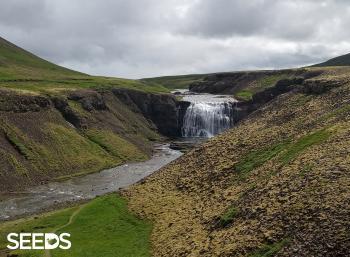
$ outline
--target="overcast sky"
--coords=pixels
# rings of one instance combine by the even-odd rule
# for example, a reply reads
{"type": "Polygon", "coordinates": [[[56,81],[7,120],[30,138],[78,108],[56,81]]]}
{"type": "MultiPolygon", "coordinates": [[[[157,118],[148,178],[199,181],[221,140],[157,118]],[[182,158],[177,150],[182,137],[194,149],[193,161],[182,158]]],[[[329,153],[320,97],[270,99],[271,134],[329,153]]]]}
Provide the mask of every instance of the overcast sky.
{"type": "Polygon", "coordinates": [[[189,0],[6,0],[0,0],[0,36],[44,58],[64,66],[91,74],[135,78],[165,75],[256,69],[295,67],[322,61],[328,58],[350,52],[350,1],[344,0],[189,0]]]}

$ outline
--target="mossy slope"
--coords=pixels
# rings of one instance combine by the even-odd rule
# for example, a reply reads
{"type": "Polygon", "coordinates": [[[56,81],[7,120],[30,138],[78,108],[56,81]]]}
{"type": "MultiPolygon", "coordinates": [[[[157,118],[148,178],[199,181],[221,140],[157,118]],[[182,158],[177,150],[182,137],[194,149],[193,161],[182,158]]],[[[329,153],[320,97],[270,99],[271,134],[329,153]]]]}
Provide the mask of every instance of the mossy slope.
{"type": "Polygon", "coordinates": [[[349,157],[350,135],[350,114],[348,109],[350,92],[350,82],[335,85],[331,80],[340,78],[344,81],[349,81],[349,71],[331,69],[322,79],[311,82],[314,88],[323,86],[329,82],[329,89],[321,93],[307,94],[297,90],[281,95],[251,115],[231,130],[216,137],[185,155],[126,192],[132,210],[155,221],[152,239],[154,256],[321,256],[350,256],[350,235],[347,231],[350,224],[350,206],[348,200],[350,196],[350,161],[349,157]]]}

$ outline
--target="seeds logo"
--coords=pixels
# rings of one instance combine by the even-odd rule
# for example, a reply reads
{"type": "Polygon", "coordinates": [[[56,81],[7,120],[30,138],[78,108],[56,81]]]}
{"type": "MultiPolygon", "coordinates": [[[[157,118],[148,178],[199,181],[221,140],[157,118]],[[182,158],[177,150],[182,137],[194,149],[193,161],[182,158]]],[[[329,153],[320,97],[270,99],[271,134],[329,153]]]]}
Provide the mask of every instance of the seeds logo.
{"type": "Polygon", "coordinates": [[[18,250],[16,249],[24,250],[52,250],[58,248],[66,250],[71,248],[71,242],[67,239],[71,235],[68,233],[63,233],[59,235],[52,233],[11,233],[7,235],[7,239],[10,244],[6,246],[9,250],[18,250]]]}

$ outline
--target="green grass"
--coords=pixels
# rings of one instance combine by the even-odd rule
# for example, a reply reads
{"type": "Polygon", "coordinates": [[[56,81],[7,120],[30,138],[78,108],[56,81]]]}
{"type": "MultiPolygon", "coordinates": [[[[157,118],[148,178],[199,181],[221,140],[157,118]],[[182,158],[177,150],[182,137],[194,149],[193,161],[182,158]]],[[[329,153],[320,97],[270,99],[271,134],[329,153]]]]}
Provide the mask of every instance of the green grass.
{"type": "Polygon", "coordinates": [[[324,129],[321,130],[317,131],[306,135],[293,142],[289,141],[280,142],[256,151],[250,152],[245,156],[235,165],[235,169],[241,179],[245,179],[253,169],[257,168],[277,156],[277,161],[281,162],[284,165],[288,164],[308,148],[316,144],[320,144],[326,140],[331,136],[331,131],[324,129]]]}
{"type": "Polygon", "coordinates": [[[219,226],[224,227],[233,222],[238,213],[238,209],[233,206],[232,206],[226,210],[225,213],[222,214],[219,219],[219,226]]]}
{"type": "Polygon", "coordinates": [[[8,130],[5,132],[5,136],[8,141],[16,148],[18,152],[24,156],[25,158],[29,160],[33,158],[32,157],[31,150],[27,148],[27,147],[23,142],[16,134],[14,131],[8,130]]]}
{"type": "Polygon", "coordinates": [[[68,251],[57,250],[53,252],[53,257],[69,257],[73,256],[78,257],[89,257],[102,256],[107,257],[150,256],[150,245],[149,238],[152,228],[152,223],[140,219],[128,211],[126,200],[114,194],[101,197],[91,202],[85,207],[80,212],[76,217],[71,225],[58,232],[67,232],[72,234],[72,248],[68,251]]]}
{"type": "Polygon", "coordinates": [[[121,164],[122,160],[119,158],[111,155],[99,145],[78,133],[72,128],[65,127],[57,124],[48,123],[46,126],[45,133],[49,139],[50,145],[41,145],[37,148],[38,154],[42,160],[45,160],[46,164],[43,166],[48,167],[52,170],[56,170],[58,171],[63,168],[67,170],[75,170],[77,174],[80,172],[89,173],[113,166],[121,164]]]}
{"type": "Polygon", "coordinates": [[[13,232],[13,233],[28,232],[49,232],[54,230],[69,221],[69,218],[78,207],[73,207],[75,208],[70,208],[62,210],[51,212],[41,215],[29,218],[20,219],[15,221],[5,222],[0,224],[0,249],[5,249],[8,243],[7,238],[7,234],[13,232]]]}
{"type": "Polygon", "coordinates": [[[283,164],[287,164],[293,160],[301,153],[306,149],[309,147],[323,142],[329,138],[331,134],[331,132],[325,129],[323,129],[306,135],[302,137],[292,144],[290,144],[286,150],[280,155],[279,159],[283,164]]]}
{"type": "Polygon", "coordinates": [[[252,99],[253,93],[251,91],[247,90],[243,90],[241,91],[240,91],[235,94],[235,98],[237,98],[239,100],[248,101],[252,99]]]}
{"type": "Polygon", "coordinates": [[[187,89],[190,84],[197,81],[201,81],[202,79],[208,75],[209,74],[192,74],[194,75],[189,75],[169,76],[150,78],[146,78],[139,81],[141,81],[147,83],[151,85],[160,85],[166,88],[171,89],[187,89]]]}
{"type": "Polygon", "coordinates": [[[262,77],[261,79],[257,80],[257,89],[261,90],[262,89],[266,89],[266,88],[274,86],[279,80],[287,78],[290,75],[286,74],[273,74],[275,75],[270,75],[262,77]]]}
{"type": "Polygon", "coordinates": [[[265,245],[261,248],[249,255],[249,257],[272,257],[276,255],[279,251],[289,243],[289,239],[283,239],[285,240],[271,244],[267,244],[265,245]]]}
{"type": "Polygon", "coordinates": [[[271,146],[264,148],[263,149],[251,152],[247,155],[239,162],[235,165],[235,168],[241,178],[245,178],[249,173],[249,172],[265,163],[276,156],[285,149],[289,142],[285,141],[287,142],[280,142],[271,146]]]}
{"type": "MultiPolygon", "coordinates": [[[[35,232],[49,232],[59,230],[55,233],[61,233],[66,232],[71,234],[72,249],[66,250],[59,249],[51,251],[52,257],[94,257],[98,256],[109,257],[145,257],[150,256],[150,241],[149,239],[152,228],[152,223],[140,219],[128,211],[127,206],[127,201],[115,194],[112,194],[97,198],[78,209],[78,207],[62,210],[40,216],[36,219],[25,219],[0,225],[0,229],[1,239],[0,244],[1,248],[6,247],[6,235],[10,232],[18,232],[22,231],[35,232]],[[67,224],[74,212],[75,214],[71,224],[67,224]]],[[[31,251],[28,250],[17,253],[22,257],[27,257],[31,256],[36,257],[43,256],[43,251],[31,251]]]]}
{"type": "MultiPolygon", "coordinates": [[[[98,171],[107,168],[121,164],[128,154],[131,160],[132,157],[131,149],[135,155],[136,160],[141,159],[142,152],[134,148],[128,142],[120,140],[120,144],[124,146],[113,150],[116,152],[120,151],[122,157],[116,156],[111,154],[98,144],[92,141],[72,128],[65,126],[51,123],[47,123],[41,129],[46,141],[37,141],[30,137],[12,124],[2,123],[0,125],[6,133],[8,139],[14,146],[20,154],[22,154],[28,161],[28,165],[27,170],[30,170],[32,174],[50,174],[54,177],[59,177],[70,171],[74,170],[74,174],[85,174],[98,171]]],[[[17,173],[22,174],[26,174],[26,170],[18,161],[15,157],[8,156],[8,159],[17,173]]],[[[113,145],[117,136],[111,135],[113,145]]]]}

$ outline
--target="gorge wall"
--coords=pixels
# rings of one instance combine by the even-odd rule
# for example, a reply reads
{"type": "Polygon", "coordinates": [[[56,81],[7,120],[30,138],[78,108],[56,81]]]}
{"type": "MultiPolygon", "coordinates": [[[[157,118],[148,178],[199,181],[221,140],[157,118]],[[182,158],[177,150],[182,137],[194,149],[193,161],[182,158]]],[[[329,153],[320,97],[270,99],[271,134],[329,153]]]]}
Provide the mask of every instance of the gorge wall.
{"type": "Polygon", "coordinates": [[[0,99],[0,143],[1,147],[0,162],[0,192],[18,192],[28,186],[47,182],[56,179],[61,179],[96,171],[130,161],[144,160],[150,156],[152,151],[152,142],[160,139],[161,135],[168,136],[176,136],[179,130],[178,124],[179,104],[173,96],[165,94],[154,94],[131,90],[113,89],[105,90],[78,90],[64,94],[49,96],[45,95],[23,94],[8,90],[1,90],[0,99]]]}

